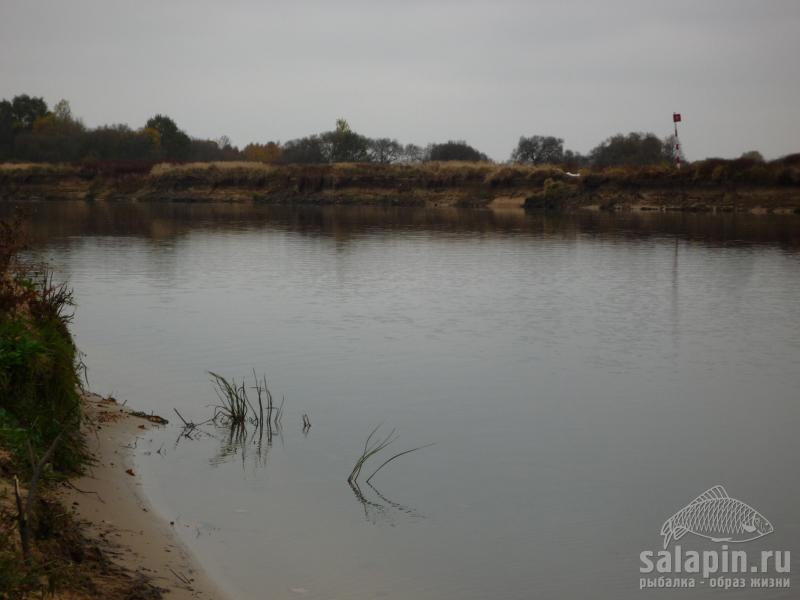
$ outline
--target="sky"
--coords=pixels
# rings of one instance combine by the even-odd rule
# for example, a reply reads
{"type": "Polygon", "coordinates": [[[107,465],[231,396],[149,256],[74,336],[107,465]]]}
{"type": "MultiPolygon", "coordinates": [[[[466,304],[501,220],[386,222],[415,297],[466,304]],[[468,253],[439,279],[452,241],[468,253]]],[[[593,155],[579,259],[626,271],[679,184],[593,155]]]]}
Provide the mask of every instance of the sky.
{"type": "Polygon", "coordinates": [[[755,148],[771,159],[800,150],[800,0],[605,0],[601,1],[339,0],[118,1],[114,0],[0,0],[0,99],[23,93],[44,97],[51,106],[61,98],[69,100],[74,114],[91,126],[118,123],[139,127],[154,113],[168,114],[193,137],[216,139],[225,134],[236,144],[290,139],[334,128],[336,118],[344,116],[358,133],[420,144],[461,138],[498,161],[507,160],[520,135],[555,135],[565,140],[565,147],[585,153],[612,134],[643,130],[664,137],[672,132],[672,112],[684,115],[679,132],[687,158],[734,157],[755,148]]]}

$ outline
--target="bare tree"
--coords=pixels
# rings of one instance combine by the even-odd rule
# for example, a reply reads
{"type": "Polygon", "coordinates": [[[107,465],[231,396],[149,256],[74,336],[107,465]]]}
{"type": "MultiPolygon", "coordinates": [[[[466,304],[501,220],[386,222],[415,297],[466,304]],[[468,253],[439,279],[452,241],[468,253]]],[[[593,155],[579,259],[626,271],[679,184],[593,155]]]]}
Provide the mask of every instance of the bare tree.
{"type": "Polygon", "coordinates": [[[557,163],[562,161],[564,154],[563,145],[564,139],[548,136],[535,135],[530,137],[520,137],[517,147],[512,153],[511,160],[517,162],[534,164],[557,163]]]}
{"type": "Polygon", "coordinates": [[[402,160],[409,163],[420,162],[424,159],[425,153],[424,149],[419,146],[412,143],[408,143],[410,144],[405,145],[402,152],[402,160]]]}
{"type": "Polygon", "coordinates": [[[369,156],[372,161],[385,164],[396,162],[400,157],[403,151],[402,145],[396,140],[385,138],[378,138],[369,141],[369,156]]]}

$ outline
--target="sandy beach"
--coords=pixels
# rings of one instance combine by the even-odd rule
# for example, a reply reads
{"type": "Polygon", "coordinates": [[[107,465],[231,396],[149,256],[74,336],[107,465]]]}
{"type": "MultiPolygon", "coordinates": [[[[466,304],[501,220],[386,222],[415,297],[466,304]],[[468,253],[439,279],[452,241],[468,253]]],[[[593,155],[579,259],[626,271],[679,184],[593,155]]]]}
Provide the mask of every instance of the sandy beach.
{"type": "Polygon", "coordinates": [[[142,491],[141,483],[133,467],[133,448],[136,440],[150,429],[159,425],[146,418],[134,416],[132,411],[111,400],[90,393],[86,397],[86,440],[96,462],[88,468],[85,475],[72,481],[72,485],[65,487],[62,498],[65,505],[71,508],[75,517],[82,523],[85,536],[94,541],[104,554],[136,576],[161,589],[165,597],[176,600],[191,599],[228,599],[209,578],[190,551],[180,542],[169,521],[154,512],[142,491]]]}

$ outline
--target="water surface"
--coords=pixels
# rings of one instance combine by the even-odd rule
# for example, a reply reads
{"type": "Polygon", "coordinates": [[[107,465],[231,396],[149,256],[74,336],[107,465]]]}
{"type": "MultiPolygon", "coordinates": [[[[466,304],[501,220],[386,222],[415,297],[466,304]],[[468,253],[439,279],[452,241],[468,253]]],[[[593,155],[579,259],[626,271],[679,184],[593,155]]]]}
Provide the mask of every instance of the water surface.
{"type": "MultiPolygon", "coordinates": [[[[37,247],[76,288],[76,340],[87,356],[91,386],[140,408],[174,418],[173,407],[196,423],[210,417],[215,398],[206,370],[237,377],[264,372],[277,399],[286,396],[282,432],[269,443],[232,444],[213,426],[193,440],[181,439],[173,425],[139,441],[137,460],[148,492],[212,572],[239,598],[458,599],[717,597],[707,591],[639,592],[639,551],[661,548],[660,527],[665,519],[714,483],[760,509],[776,527],[766,547],[796,550],[800,526],[796,458],[800,452],[800,220],[794,217],[637,214],[554,216],[510,212],[358,208],[294,209],[251,206],[44,203],[29,205],[37,247]],[[396,451],[432,442],[436,445],[398,459],[355,493],[345,481],[369,431],[378,424],[399,431],[396,451]],[[308,413],[313,427],[302,432],[301,414],[308,413]]],[[[729,592],[725,596],[790,598],[791,591],[729,592]]]]}

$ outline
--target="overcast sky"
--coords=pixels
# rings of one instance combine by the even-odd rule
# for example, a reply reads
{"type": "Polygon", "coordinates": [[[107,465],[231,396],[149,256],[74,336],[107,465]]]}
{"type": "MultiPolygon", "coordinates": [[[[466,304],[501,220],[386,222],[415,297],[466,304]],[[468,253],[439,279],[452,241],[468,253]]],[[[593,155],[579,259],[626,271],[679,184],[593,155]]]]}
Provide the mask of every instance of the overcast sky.
{"type": "Polygon", "coordinates": [[[0,98],[23,93],[44,96],[50,105],[64,97],[89,126],[122,122],[138,128],[154,113],[170,114],[191,136],[216,138],[226,134],[239,146],[251,141],[285,140],[333,128],[336,117],[345,116],[356,131],[371,136],[386,136],[417,144],[463,138],[498,161],[507,159],[520,135],[549,134],[565,138],[565,147],[584,152],[616,132],[651,131],[662,137],[670,133],[672,111],[683,113],[681,136],[688,159],[735,155],[758,148],[768,159],[800,150],[800,0],[717,0],[489,1],[398,0],[282,1],[262,0],[206,1],[0,0],[0,98]]]}

